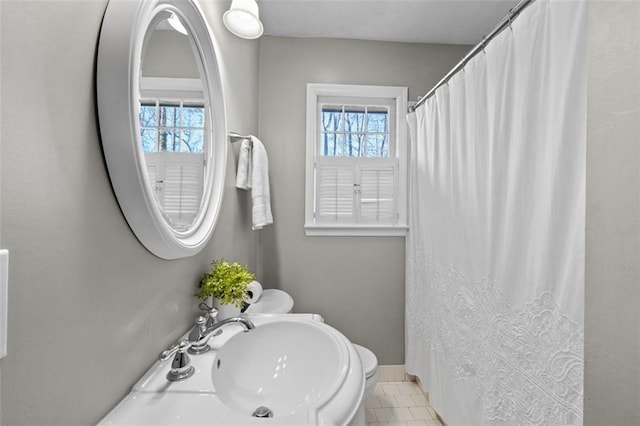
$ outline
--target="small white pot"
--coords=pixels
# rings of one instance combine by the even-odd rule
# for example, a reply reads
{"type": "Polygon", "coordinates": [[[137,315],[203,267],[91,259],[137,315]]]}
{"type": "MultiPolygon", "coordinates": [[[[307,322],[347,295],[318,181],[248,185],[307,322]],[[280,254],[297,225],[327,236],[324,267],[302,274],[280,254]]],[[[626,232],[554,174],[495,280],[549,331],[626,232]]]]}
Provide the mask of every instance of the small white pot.
{"type": "Polygon", "coordinates": [[[241,309],[233,304],[221,304],[217,298],[213,298],[213,307],[218,310],[217,320],[224,320],[230,318],[239,316],[241,313],[241,309]]]}

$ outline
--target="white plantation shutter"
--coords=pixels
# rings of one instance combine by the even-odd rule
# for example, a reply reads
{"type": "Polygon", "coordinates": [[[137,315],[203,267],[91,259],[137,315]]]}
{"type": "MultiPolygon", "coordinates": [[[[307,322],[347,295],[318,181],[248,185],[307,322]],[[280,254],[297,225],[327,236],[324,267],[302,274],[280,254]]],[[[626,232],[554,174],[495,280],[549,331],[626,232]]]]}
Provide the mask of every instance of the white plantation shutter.
{"type": "Polygon", "coordinates": [[[335,158],[330,159],[324,158],[320,158],[317,164],[316,185],[316,222],[323,223],[331,222],[336,223],[353,223],[355,219],[355,200],[354,196],[355,168],[353,163],[341,161],[335,158]]]}
{"type": "Polygon", "coordinates": [[[166,214],[176,218],[180,222],[187,220],[190,222],[194,219],[199,209],[202,192],[203,177],[202,174],[202,163],[194,162],[174,161],[164,163],[165,168],[164,172],[164,210],[166,214]]]}
{"type": "Polygon", "coordinates": [[[147,175],[152,187],[155,187],[158,179],[158,166],[156,158],[145,153],[145,164],[146,162],[147,175]]]}
{"type": "Polygon", "coordinates": [[[377,160],[376,163],[383,163],[378,165],[361,165],[360,168],[359,214],[358,223],[375,224],[385,224],[392,225],[397,223],[398,176],[397,159],[393,159],[377,160]]]}
{"type": "Polygon", "coordinates": [[[145,159],[150,180],[156,191],[156,196],[164,214],[174,227],[188,227],[195,219],[199,210],[203,192],[203,185],[204,179],[203,175],[204,167],[203,161],[204,157],[202,153],[157,152],[157,153],[145,153],[145,159]]]}
{"type": "Polygon", "coordinates": [[[393,225],[397,223],[398,181],[397,159],[365,159],[330,157],[321,157],[317,160],[316,169],[316,195],[315,218],[316,223],[387,225],[393,225]]]}

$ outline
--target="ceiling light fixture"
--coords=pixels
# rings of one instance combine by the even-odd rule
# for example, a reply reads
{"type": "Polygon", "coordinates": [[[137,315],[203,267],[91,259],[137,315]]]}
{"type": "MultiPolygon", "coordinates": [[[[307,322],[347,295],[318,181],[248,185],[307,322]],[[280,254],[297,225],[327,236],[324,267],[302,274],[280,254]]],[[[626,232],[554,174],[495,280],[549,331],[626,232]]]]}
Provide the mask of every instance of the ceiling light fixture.
{"type": "Polygon", "coordinates": [[[168,22],[173,29],[180,33],[184,35],[187,35],[187,31],[183,24],[179,18],[175,13],[172,13],[170,17],[168,18],[168,22]]]}
{"type": "Polygon", "coordinates": [[[224,13],[223,17],[223,21],[228,30],[239,37],[247,39],[258,39],[263,33],[263,26],[259,18],[259,9],[256,0],[233,0],[229,10],[224,13]]]}

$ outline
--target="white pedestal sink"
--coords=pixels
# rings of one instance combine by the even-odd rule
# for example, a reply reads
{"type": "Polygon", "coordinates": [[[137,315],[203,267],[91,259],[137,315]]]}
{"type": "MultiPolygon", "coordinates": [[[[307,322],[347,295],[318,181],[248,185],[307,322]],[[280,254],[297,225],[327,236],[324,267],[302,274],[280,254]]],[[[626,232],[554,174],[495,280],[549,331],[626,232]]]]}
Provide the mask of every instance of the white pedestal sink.
{"type": "MultiPolygon", "coordinates": [[[[281,320],[261,325],[250,332],[238,334],[229,340],[218,352],[213,371],[213,382],[217,395],[224,404],[240,413],[249,416],[259,407],[266,407],[272,412],[274,420],[304,412],[308,424],[322,423],[333,424],[347,423],[352,415],[347,408],[354,407],[354,412],[361,397],[359,388],[363,379],[352,377],[360,375],[353,369],[358,360],[357,354],[353,359],[352,346],[341,333],[326,324],[307,320],[281,320]]],[[[362,370],[359,364],[355,370],[362,370]]]]}
{"type": "Polygon", "coordinates": [[[216,351],[191,357],[196,371],[193,377],[182,382],[170,383],[165,378],[169,363],[157,363],[134,387],[131,393],[101,421],[101,425],[132,424],[169,424],[174,425],[197,424],[276,424],[343,425],[352,424],[363,397],[364,379],[362,364],[353,346],[340,332],[321,322],[311,320],[308,315],[249,315],[255,326],[252,331],[244,332],[238,326],[228,326],[222,334],[209,342],[216,351]],[[260,406],[267,407],[274,415],[270,418],[258,418],[251,415],[260,406]]]}

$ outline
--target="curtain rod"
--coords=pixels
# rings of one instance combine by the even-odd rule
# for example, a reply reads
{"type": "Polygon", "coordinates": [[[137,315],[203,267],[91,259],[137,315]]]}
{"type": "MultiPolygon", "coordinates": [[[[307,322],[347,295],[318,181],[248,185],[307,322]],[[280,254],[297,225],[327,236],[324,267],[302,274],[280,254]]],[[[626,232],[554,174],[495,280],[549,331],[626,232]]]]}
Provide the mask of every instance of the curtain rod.
{"type": "Polygon", "coordinates": [[[488,35],[483,36],[483,40],[479,43],[468,53],[464,56],[462,60],[455,65],[432,89],[423,96],[419,98],[415,105],[409,107],[409,111],[412,112],[426,101],[430,97],[434,94],[437,89],[448,82],[450,78],[463,68],[475,55],[485,48],[488,43],[499,34],[502,30],[511,25],[512,21],[516,18],[519,13],[535,0],[521,0],[517,5],[510,9],[508,14],[488,35]]]}

